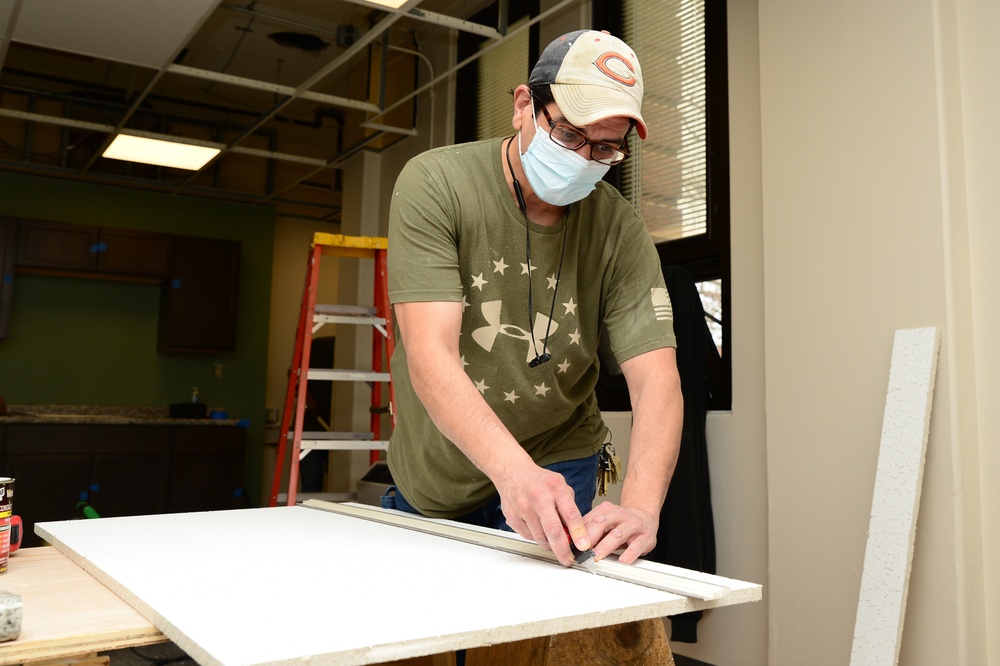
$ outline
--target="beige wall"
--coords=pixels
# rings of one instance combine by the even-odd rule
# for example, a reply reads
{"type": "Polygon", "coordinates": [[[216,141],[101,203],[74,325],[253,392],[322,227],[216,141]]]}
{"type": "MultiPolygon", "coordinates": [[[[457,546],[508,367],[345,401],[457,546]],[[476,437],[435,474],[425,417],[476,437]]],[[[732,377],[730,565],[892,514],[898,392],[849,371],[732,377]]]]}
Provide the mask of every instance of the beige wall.
{"type": "Polygon", "coordinates": [[[1000,51],[997,44],[996,29],[1000,24],[1000,5],[992,0],[977,0],[958,4],[958,51],[961,67],[961,109],[965,142],[965,187],[969,232],[968,237],[971,292],[965,310],[972,320],[973,340],[968,349],[976,382],[969,392],[977,400],[971,400],[961,436],[968,445],[963,447],[963,467],[978,485],[978,493],[964,493],[966,531],[974,535],[962,550],[971,574],[966,583],[970,600],[968,612],[973,618],[968,663],[995,663],[1000,657],[1000,550],[1000,446],[1000,414],[996,408],[1000,398],[1000,352],[995,342],[1000,339],[1000,316],[996,304],[997,287],[1000,283],[1000,263],[995,260],[995,250],[1000,247],[1000,193],[997,186],[997,156],[1000,152],[1000,133],[996,124],[1000,114],[1000,86],[996,86],[996,75],[1000,68],[1000,51]],[[985,632],[985,640],[978,640],[979,632],[985,632]],[[981,580],[976,576],[981,566],[983,571],[981,580]]]}
{"type": "Polygon", "coordinates": [[[764,303],[769,571],[769,664],[843,664],[849,662],[893,333],[898,328],[937,326],[942,330],[942,345],[900,662],[906,664],[988,664],[989,620],[996,628],[996,502],[983,493],[988,476],[995,484],[998,458],[984,444],[996,429],[997,386],[991,375],[985,335],[996,332],[997,315],[984,296],[996,291],[997,275],[978,244],[997,232],[987,219],[998,210],[984,179],[996,170],[983,146],[997,146],[997,131],[987,120],[996,110],[995,86],[986,72],[997,72],[997,49],[981,26],[998,24],[992,3],[925,0],[841,3],[759,0],[759,30],[762,154],[764,303]]]}

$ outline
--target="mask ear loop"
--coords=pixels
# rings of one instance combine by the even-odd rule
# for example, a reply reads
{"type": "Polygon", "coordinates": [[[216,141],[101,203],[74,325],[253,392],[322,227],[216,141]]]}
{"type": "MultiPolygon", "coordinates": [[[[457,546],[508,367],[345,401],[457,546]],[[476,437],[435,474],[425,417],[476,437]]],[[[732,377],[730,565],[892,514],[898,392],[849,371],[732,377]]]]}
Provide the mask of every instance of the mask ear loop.
{"type": "MultiPolygon", "coordinates": [[[[538,354],[531,318],[533,314],[533,300],[532,295],[530,249],[530,228],[526,223],[526,260],[528,276],[528,305],[529,313],[528,330],[536,356],[527,364],[533,368],[552,359],[551,354],[547,352],[547,347],[557,294],[561,276],[565,251],[567,233],[564,227],[556,280],[543,346],[542,355],[538,354]]],[[[508,139],[505,153],[513,184],[515,194],[519,207],[527,222],[526,206],[520,185],[513,170],[509,154],[511,145],[514,137],[508,139]]]]}

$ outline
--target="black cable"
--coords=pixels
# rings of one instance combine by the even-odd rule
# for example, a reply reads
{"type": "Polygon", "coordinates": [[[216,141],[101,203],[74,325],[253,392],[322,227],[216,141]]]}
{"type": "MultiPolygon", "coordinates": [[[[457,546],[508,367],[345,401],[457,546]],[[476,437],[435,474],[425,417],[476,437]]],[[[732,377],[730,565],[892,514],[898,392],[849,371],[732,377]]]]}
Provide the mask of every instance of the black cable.
{"type": "MultiPolygon", "coordinates": [[[[554,292],[541,355],[539,355],[533,331],[533,300],[531,279],[530,238],[530,226],[526,223],[526,257],[528,280],[528,334],[531,339],[535,357],[527,364],[533,368],[550,360],[552,355],[547,352],[547,346],[561,274],[565,252],[567,233],[564,227],[559,261],[554,292]]],[[[509,154],[513,136],[508,140],[505,153],[519,207],[527,222],[529,222],[526,211],[526,206],[519,183],[513,170],[509,154]]]]}

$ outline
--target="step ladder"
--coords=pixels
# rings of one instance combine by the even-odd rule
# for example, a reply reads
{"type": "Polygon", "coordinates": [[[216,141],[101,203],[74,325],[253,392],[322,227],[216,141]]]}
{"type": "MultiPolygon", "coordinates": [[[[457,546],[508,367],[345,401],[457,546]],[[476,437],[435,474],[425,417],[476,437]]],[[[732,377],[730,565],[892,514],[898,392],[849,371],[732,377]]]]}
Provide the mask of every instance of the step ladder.
{"type": "Polygon", "coordinates": [[[284,473],[283,469],[288,444],[291,448],[286,504],[290,506],[296,504],[300,462],[311,450],[370,450],[370,464],[376,463],[388,445],[388,438],[382,439],[381,416],[388,411],[395,423],[394,398],[388,365],[394,348],[393,326],[388,296],[386,255],[388,239],[381,237],[359,237],[319,232],[315,234],[310,250],[304,293],[300,310],[292,362],[279,435],[276,466],[269,501],[269,506],[277,506],[284,473]],[[307,385],[310,381],[364,382],[371,388],[370,427],[369,432],[303,432],[306,405],[307,385]],[[316,304],[316,298],[321,258],[330,255],[373,259],[375,269],[373,306],[316,304]],[[370,369],[345,370],[310,367],[310,351],[314,334],[326,324],[369,326],[373,328],[372,360],[370,369]],[[383,384],[388,384],[389,404],[383,407],[383,384]]]}

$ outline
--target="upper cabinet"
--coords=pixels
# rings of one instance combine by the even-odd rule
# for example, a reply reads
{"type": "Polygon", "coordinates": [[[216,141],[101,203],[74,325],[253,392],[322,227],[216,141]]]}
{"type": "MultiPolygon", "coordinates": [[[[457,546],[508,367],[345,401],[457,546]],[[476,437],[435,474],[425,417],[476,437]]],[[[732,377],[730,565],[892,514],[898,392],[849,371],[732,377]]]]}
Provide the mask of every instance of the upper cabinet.
{"type": "Polygon", "coordinates": [[[20,220],[17,259],[18,268],[96,273],[109,277],[122,276],[164,279],[168,273],[172,236],[160,233],[33,220],[20,220]]]}
{"type": "Polygon", "coordinates": [[[6,336],[10,307],[13,270],[64,276],[162,283],[157,347],[162,351],[181,352],[221,352],[235,349],[236,341],[241,245],[238,241],[182,236],[134,230],[0,217],[0,320],[0,340],[6,336]]]}
{"type": "Polygon", "coordinates": [[[16,244],[16,234],[17,226],[14,220],[0,217],[0,341],[6,337],[8,328],[13,286],[13,273],[16,244]]]}
{"type": "Polygon", "coordinates": [[[236,336],[241,246],[238,241],[191,237],[174,237],[170,275],[162,287],[158,348],[163,351],[213,352],[236,349],[236,336]]]}
{"type": "Polygon", "coordinates": [[[97,260],[96,255],[100,231],[98,227],[66,224],[44,221],[20,220],[17,261],[18,267],[28,267],[96,271],[97,260]]]}
{"type": "Polygon", "coordinates": [[[103,272],[133,275],[146,275],[159,278],[166,277],[169,271],[172,242],[171,235],[152,232],[110,228],[102,228],[97,270],[103,272]]]}

